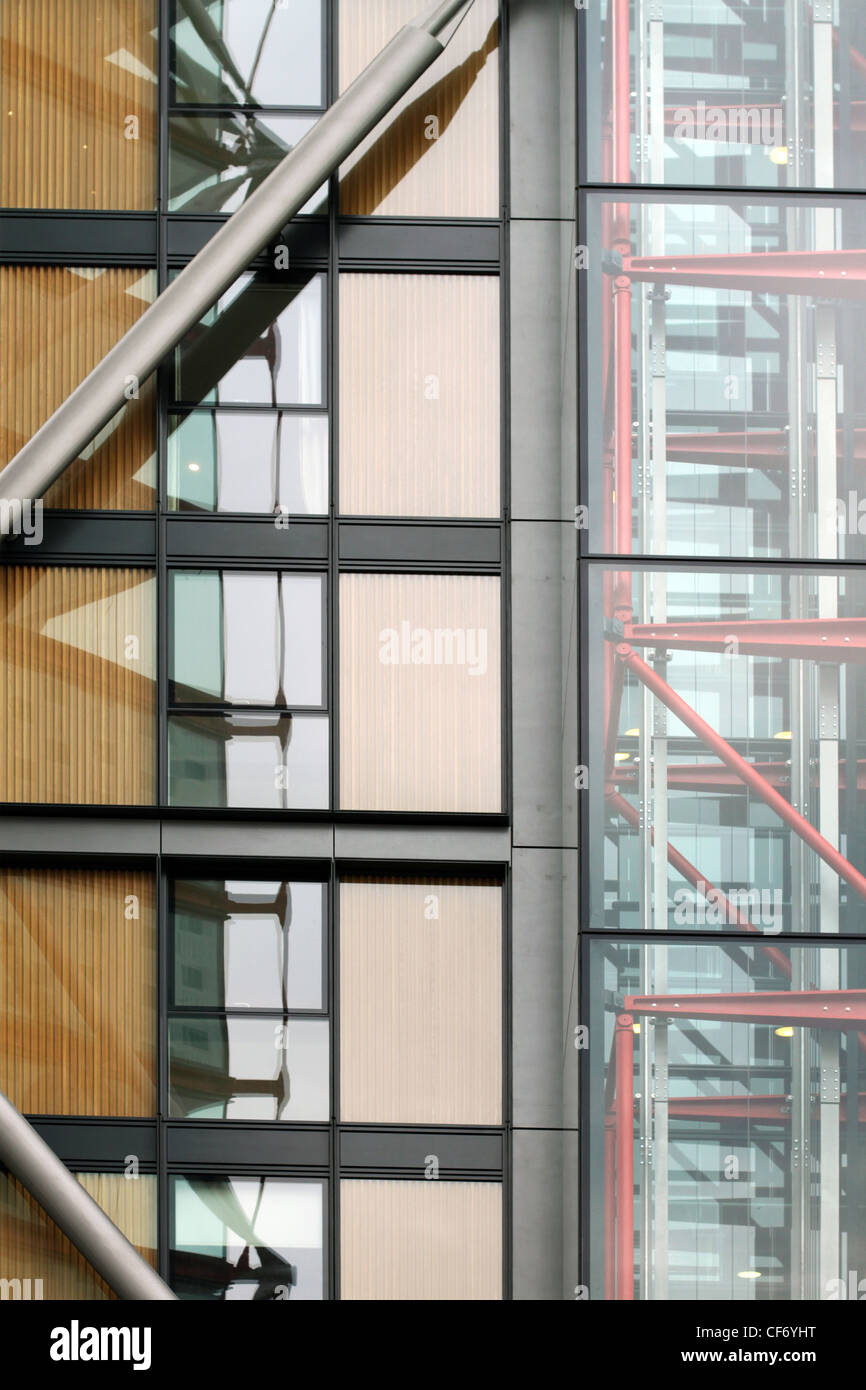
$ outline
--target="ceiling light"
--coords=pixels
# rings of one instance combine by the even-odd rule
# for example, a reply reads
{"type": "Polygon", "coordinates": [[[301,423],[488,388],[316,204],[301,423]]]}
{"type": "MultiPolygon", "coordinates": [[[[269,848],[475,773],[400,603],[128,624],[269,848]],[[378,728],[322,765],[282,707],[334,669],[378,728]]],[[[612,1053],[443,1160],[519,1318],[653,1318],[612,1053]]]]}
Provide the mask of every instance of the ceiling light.
{"type": "Polygon", "coordinates": [[[792,740],[792,735],[791,731],[779,731],[773,735],[774,739],[779,740],[792,740]]]}
{"type": "Polygon", "coordinates": [[[200,464],[196,462],[190,462],[187,466],[189,471],[196,473],[200,471],[200,464]]]}
{"type": "Polygon", "coordinates": [[[776,1035],[783,1038],[789,1038],[794,1036],[794,1028],[790,1026],[783,1026],[774,1030],[776,1035]]]}
{"type": "Polygon", "coordinates": [[[753,1280],[762,1277],[760,1271],[754,1270],[746,1270],[738,1272],[737,1277],[743,1279],[753,1280]]]}
{"type": "Polygon", "coordinates": [[[777,165],[787,165],[789,154],[787,146],[772,147],[769,151],[769,157],[772,162],[777,165]]]}

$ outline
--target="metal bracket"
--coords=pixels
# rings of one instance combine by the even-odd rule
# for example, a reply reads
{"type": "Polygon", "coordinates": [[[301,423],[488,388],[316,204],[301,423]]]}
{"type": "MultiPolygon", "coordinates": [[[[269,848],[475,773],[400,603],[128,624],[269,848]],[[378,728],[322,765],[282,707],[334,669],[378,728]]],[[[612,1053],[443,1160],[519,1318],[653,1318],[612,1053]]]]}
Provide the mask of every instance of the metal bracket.
{"type": "Polygon", "coordinates": [[[822,1104],[840,1104],[840,1068],[838,1064],[827,1064],[821,1066],[820,1081],[820,1100],[822,1104]]]}

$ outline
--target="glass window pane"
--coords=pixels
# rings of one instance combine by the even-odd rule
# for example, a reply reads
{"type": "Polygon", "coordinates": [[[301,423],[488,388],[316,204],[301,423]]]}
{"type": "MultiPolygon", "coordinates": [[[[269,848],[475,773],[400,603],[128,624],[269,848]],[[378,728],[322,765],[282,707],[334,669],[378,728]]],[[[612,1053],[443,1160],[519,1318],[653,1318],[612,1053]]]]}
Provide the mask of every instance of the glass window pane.
{"type": "Polygon", "coordinates": [[[215,572],[172,572],[171,699],[179,703],[223,702],[228,704],[270,706],[321,706],[323,702],[325,576],[251,571],[215,572]]]}
{"type": "Polygon", "coordinates": [[[807,570],[618,572],[591,565],[587,628],[589,785],[592,927],[747,931],[761,933],[862,931],[866,878],[864,746],[866,583],[860,570],[832,576],[807,570]]]}
{"type": "Polygon", "coordinates": [[[168,1022],[170,1115],[193,1119],[320,1121],[329,1119],[329,1021],[230,1016],[217,1018],[201,1017],[170,1017],[168,1022]]]}
{"type": "Polygon", "coordinates": [[[261,809],[327,809],[329,802],[329,726],[327,716],[251,714],[239,715],[170,715],[168,721],[169,749],[169,801],[171,805],[255,807],[261,809]]]}
{"type": "Polygon", "coordinates": [[[173,973],[171,983],[171,1001],[174,1006],[240,1009],[318,1010],[324,1008],[324,926],[325,886],[319,882],[222,881],[176,880],[172,886],[173,973]]]}
{"type": "Polygon", "coordinates": [[[803,198],[770,202],[687,196],[662,203],[591,198],[588,208],[588,268],[578,276],[585,296],[587,329],[584,409],[589,480],[588,520],[593,551],[731,557],[866,559],[866,504],[861,497],[865,437],[859,405],[866,391],[861,338],[866,199],[835,206],[803,198]]]}
{"type": "MultiPolygon", "coordinates": [[[[20,266],[0,266],[0,470],[8,463],[152,303],[157,291],[154,271],[127,268],[20,266]]],[[[45,505],[52,508],[152,510],[155,504],[156,450],[154,378],[147,380],[128,401],[46,492],[45,505]]]]}
{"type": "Polygon", "coordinates": [[[323,100],[323,0],[206,0],[175,0],[175,22],[172,29],[172,69],[175,82],[175,99],[178,103],[303,106],[321,107],[323,100]]]}
{"type": "Polygon", "coordinates": [[[578,123],[583,138],[588,181],[663,183],[691,186],[821,187],[862,188],[866,171],[866,125],[862,119],[866,95],[866,16],[861,7],[843,4],[803,9],[780,0],[764,0],[758,5],[732,5],[723,0],[666,0],[641,25],[639,5],[607,2],[583,7],[582,78],[583,108],[578,123]]]}
{"type": "Polygon", "coordinates": [[[497,277],[365,273],[340,276],[341,317],[353,327],[340,335],[340,512],[377,516],[496,517],[500,510],[500,424],[499,281],[497,277]]]}
{"type": "MultiPolygon", "coordinates": [[[[497,0],[478,0],[441,56],[364,141],[341,169],[340,207],[343,214],[433,217],[498,217],[499,213],[499,37],[497,0]]],[[[343,92],[404,25],[414,20],[419,12],[414,0],[339,0],[339,88],[343,92]]]]}
{"type": "Polygon", "coordinates": [[[502,888],[497,884],[479,881],[456,882],[343,879],[340,892],[340,1103],[342,1121],[405,1124],[500,1124],[502,1116],[501,944],[502,888]]]}
{"type": "Polygon", "coordinates": [[[373,574],[344,574],[340,583],[340,776],[342,809],[488,812],[501,810],[501,758],[500,581],[495,577],[373,574]]]}
{"type": "Polygon", "coordinates": [[[591,1297],[671,1301],[786,1301],[848,1298],[848,1269],[861,1270],[866,1224],[862,1185],[864,1025],[866,1021],[866,947],[675,942],[642,944],[596,938],[588,951],[591,1048],[584,1053],[593,1138],[586,1148],[591,1199],[586,1204],[591,1297]],[[633,1148],[633,1182],[623,1181],[623,1159],[630,1165],[633,1148]],[[622,1257],[605,1259],[615,1242],[622,1257]],[[651,1146],[653,1163],[638,1160],[651,1146]]]}
{"type": "Polygon", "coordinates": [[[271,1301],[288,1299],[317,1300],[324,1299],[325,1184],[279,1178],[191,1176],[171,1178],[170,1244],[171,1248],[170,1282],[180,1299],[271,1301]]]}
{"type": "Polygon", "coordinates": [[[140,805],[153,804],[155,797],[155,578],[150,570],[29,565],[0,567],[0,732],[0,801],[140,805]]]}
{"type": "MultiPolygon", "coordinates": [[[[315,124],[316,117],[286,116],[259,113],[226,112],[197,116],[174,116],[169,118],[169,212],[229,214],[236,211],[280,161],[315,124]]],[[[328,189],[325,183],[301,209],[301,214],[326,213],[328,189]]]]}
{"type": "Polygon", "coordinates": [[[0,87],[4,90],[0,145],[0,207],[14,208],[152,210],[156,203],[157,102],[158,68],[156,0],[128,0],[125,4],[97,3],[70,4],[68,0],[4,0],[0,10],[0,87]]]}
{"type": "Polygon", "coordinates": [[[341,1300],[489,1301],[502,1299],[502,1189],[499,1183],[344,1179],[340,1184],[341,1300]]]}
{"type": "Polygon", "coordinates": [[[226,409],[169,416],[168,458],[169,470],[169,507],[173,510],[273,515],[279,509],[291,516],[327,514],[328,508],[329,426],[325,414],[309,415],[284,411],[234,411],[226,409]]]}
{"type": "Polygon", "coordinates": [[[176,352],[175,388],[177,399],[193,404],[203,401],[225,404],[323,404],[324,394],[323,321],[325,277],[321,274],[299,274],[273,281],[265,276],[244,274],[186,338],[176,352]]]}
{"type": "Polygon", "coordinates": [[[156,943],[155,886],[152,874],[133,869],[119,871],[4,868],[0,870],[0,1034],[5,1039],[0,1054],[0,1088],[24,1114],[146,1116],[156,1114],[156,943]]]}
{"type": "MultiPolygon", "coordinates": [[[[0,1175],[0,1278],[6,1299],[111,1301],[115,1296],[107,1284],[17,1180],[5,1172],[0,1175]]],[[[152,1266],[157,1267],[157,1177],[141,1174],[131,1181],[122,1173],[75,1173],[80,1184],[152,1266]]]]}

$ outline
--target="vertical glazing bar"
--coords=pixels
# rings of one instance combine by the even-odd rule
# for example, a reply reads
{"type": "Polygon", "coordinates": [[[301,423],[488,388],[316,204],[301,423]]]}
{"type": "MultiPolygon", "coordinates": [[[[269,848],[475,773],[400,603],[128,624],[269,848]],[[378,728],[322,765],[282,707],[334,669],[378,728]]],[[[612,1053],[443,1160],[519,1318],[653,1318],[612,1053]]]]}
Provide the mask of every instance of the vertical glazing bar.
{"type": "Polygon", "coordinates": [[[634,1093],[633,1072],[633,1017],[629,1014],[620,1014],[616,1022],[615,1044],[616,1058],[616,1103],[615,1140],[617,1187],[616,1276],[616,1300],[621,1301],[634,1301],[634,1139],[633,1116],[634,1093]]]}

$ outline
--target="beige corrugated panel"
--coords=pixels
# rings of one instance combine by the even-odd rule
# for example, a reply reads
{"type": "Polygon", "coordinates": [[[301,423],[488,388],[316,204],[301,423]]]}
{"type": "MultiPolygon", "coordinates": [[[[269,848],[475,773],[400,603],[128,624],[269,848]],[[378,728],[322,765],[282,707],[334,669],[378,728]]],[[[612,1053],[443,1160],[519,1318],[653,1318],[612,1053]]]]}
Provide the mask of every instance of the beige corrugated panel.
{"type": "Polygon", "coordinates": [[[341,1300],[498,1300],[502,1298],[502,1189],[498,1183],[460,1182],[421,1179],[416,1181],[382,1180],[342,1180],[340,1188],[341,1300]]]}
{"type": "Polygon", "coordinates": [[[501,810],[501,728],[500,579],[484,576],[369,574],[347,574],[340,580],[340,793],[342,809],[458,812],[497,812],[501,810]]]}
{"type": "Polygon", "coordinates": [[[2,869],[0,873],[0,1089],[26,1114],[147,1116],[155,1114],[156,1047],[155,894],[153,875],[140,870],[119,871],[2,869]]]}
{"type": "Polygon", "coordinates": [[[150,570],[25,565],[0,567],[0,801],[149,805],[155,798],[155,578],[150,570]]]}
{"type": "MultiPolygon", "coordinates": [[[[0,268],[0,468],[5,466],[153,301],[156,279],[151,271],[136,269],[83,269],[29,266],[0,268]]],[[[156,474],[156,444],[153,381],[141,384],[138,398],[131,398],[47,493],[46,506],[88,509],[154,509],[156,474]]]]}
{"type": "MultiPolygon", "coordinates": [[[[358,149],[341,171],[340,206],[343,213],[363,215],[496,218],[499,214],[499,123],[498,0],[478,0],[443,54],[358,149]]],[[[344,90],[405,23],[416,17],[420,7],[416,0],[339,0],[339,89],[344,90]]]]}
{"type": "Polygon", "coordinates": [[[157,52],[155,0],[2,0],[0,7],[0,206],[20,208],[151,210],[156,202],[156,96],[157,52]]]}
{"type": "Polygon", "coordinates": [[[469,881],[343,879],[340,892],[340,1106],[342,1121],[408,1124],[501,1124],[502,1042],[501,886],[469,881]]]}
{"type": "MultiPolygon", "coordinates": [[[[31,1280],[30,1297],[35,1300],[40,1294],[44,1300],[108,1300],[116,1297],[91,1265],[18,1182],[8,1175],[0,1175],[0,1279],[31,1280]],[[35,1283],[42,1280],[41,1289],[35,1283]]],[[[75,1174],[83,1186],[151,1265],[156,1266],[156,1177],[143,1175],[133,1179],[120,1174],[75,1174]]]]}
{"type": "Polygon", "coordinates": [[[479,276],[390,274],[343,274],[340,279],[340,510],[349,515],[444,517],[498,517],[500,510],[499,279],[479,276]]]}

